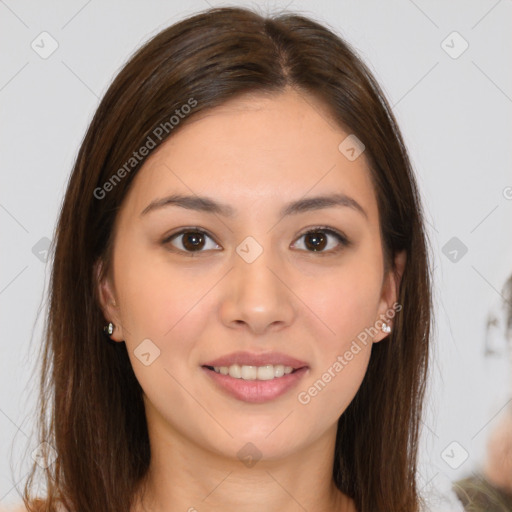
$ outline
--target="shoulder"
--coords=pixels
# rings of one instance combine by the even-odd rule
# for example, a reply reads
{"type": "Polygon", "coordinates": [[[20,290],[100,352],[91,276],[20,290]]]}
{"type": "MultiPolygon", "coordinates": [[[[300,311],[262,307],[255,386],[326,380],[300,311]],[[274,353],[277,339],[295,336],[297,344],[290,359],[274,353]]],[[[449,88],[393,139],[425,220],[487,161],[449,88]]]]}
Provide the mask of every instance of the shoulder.
{"type": "MultiPolygon", "coordinates": [[[[30,512],[23,503],[22,504],[7,506],[2,506],[0,503],[0,512],[30,512]]],[[[38,499],[32,504],[32,511],[38,512],[46,509],[46,504],[47,504],[44,500],[38,499]]],[[[65,512],[65,508],[61,505],[57,505],[54,512],[65,512]]]]}

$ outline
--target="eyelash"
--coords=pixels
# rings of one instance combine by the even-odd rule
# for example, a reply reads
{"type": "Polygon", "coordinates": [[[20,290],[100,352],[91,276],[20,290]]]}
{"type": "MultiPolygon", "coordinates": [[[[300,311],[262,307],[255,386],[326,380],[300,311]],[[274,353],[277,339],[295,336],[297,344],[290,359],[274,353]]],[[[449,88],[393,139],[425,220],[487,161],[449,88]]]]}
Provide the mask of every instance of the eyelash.
{"type": "MultiPolygon", "coordinates": [[[[317,251],[301,250],[301,251],[322,256],[336,254],[344,248],[351,246],[352,242],[348,240],[348,238],[336,230],[325,226],[317,226],[307,230],[298,237],[297,240],[309,234],[321,232],[331,235],[337,239],[340,245],[335,249],[317,251]]],[[[162,245],[168,246],[173,239],[178,237],[187,233],[197,233],[203,235],[205,235],[215,241],[213,237],[209,233],[202,229],[197,227],[188,227],[176,232],[162,240],[162,245]]],[[[170,251],[184,254],[191,257],[208,251],[203,250],[193,251],[188,251],[176,248],[171,246],[170,251]]]]}

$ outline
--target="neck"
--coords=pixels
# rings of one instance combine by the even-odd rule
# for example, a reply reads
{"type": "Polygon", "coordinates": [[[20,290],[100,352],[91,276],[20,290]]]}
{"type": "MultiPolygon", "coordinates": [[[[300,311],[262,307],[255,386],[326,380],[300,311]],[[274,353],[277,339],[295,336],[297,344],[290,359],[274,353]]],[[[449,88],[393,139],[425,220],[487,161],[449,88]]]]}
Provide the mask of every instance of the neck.
{"type": "Polygon", "coordinates": [[[152,456],[149,471],[136,496],[136,505],[132,512],[211,512],[216,511],[233,512],[243,510],[247,512],[295,512],[309,510],[317,512],[355,512],[352,501],[335,486],[332,476],[332,469],[336,424],[312,446],[305,447],[287,456],[268,460],[263,457],[253,464],[247,463],[204,449],[176,432],[162,436],[163,429],[155,429],[150,435],[152,456]]]}

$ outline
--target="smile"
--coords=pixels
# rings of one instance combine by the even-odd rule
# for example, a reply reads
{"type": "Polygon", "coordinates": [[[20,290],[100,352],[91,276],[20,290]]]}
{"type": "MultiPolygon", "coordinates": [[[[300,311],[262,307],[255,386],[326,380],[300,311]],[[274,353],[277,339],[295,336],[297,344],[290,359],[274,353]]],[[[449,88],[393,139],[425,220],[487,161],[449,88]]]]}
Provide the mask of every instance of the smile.
{"type": "Polygon", "coordinates": [[[279,398],[297,386],[299,382],[307,373],[309,369],[307,366],[296,369],[282,365],[246,366],[233,365],[221,367],[202,366],[202,369],[213,382],[214,386],[224,394],[241,401],[255,404],[268,402],[279,398]]]}
{"type": "Polygon", "coordinates": [[[271,380],[282,377],[293,372],[294,368],[290,366],[278,365],[272,365],[270,364],[262,366],[242,365],[234,364],[230,366],[223,366],[207,367],[218,373],[224,375],[228,375],[233,378],[247,380],[257,380],[264,381],[271,380]]]}

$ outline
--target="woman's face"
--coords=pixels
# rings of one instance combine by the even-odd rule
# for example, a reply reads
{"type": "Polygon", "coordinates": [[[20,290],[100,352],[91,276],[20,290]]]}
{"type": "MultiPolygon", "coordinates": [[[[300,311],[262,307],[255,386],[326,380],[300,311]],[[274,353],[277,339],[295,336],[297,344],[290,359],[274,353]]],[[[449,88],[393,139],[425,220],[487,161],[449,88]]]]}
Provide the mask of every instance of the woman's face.
{"type": "Polygon", "coordinates": [[[396,285],[390,274],[384,274],[378,209],[364,152],[354,159],[359,149],[328,116],[322,104],[313,98],[289,90],[273,97],[260,95],[246,96],[190,119],[148,159],[136,177],[117,217],[111,276],[102,281],[101,294],[105,316],[117,326],[111,339],[125,341],[134,372],[143,389],[149,430],[169,443],[180,441],[226,457],[280,458],[334,437],[337,421],[354,397],[364,377],[373,345],[385,337],[380,322],[396,301],[396,285]],[[337,201],[314,199],[337,195],[337,201]],[[181,197],[180,201],[164,201],[170,196],[181,197]]]}

